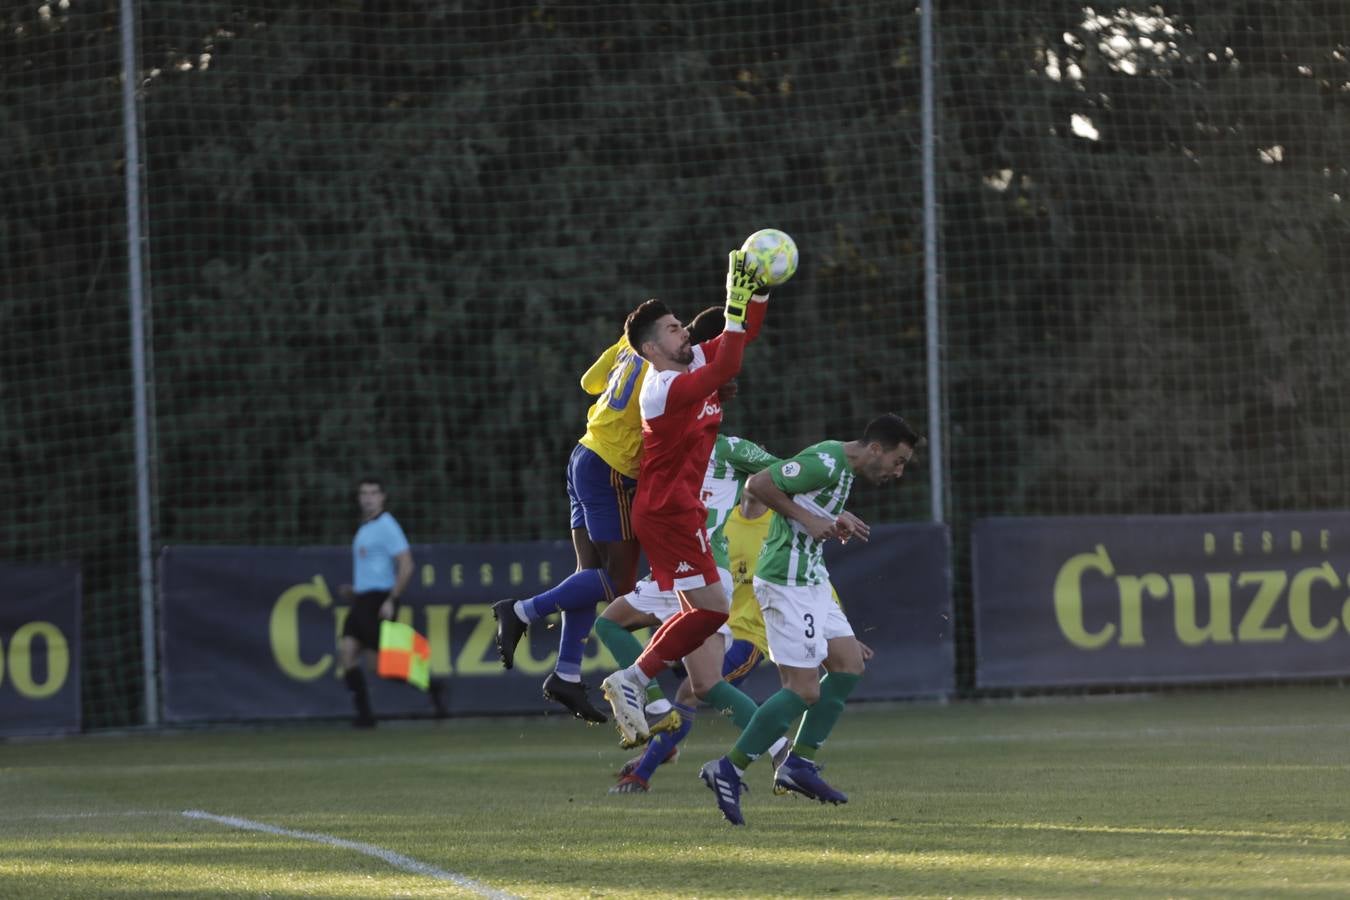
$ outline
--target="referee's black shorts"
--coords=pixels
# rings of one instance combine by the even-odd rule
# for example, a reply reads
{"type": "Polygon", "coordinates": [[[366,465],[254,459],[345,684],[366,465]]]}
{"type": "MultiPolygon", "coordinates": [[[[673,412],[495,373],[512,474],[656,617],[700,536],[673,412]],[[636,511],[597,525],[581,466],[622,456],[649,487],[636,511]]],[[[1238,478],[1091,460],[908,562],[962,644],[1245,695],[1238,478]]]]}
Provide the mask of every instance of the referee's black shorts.
{"type": "MultiPolygon", "coordinates": [[[[354,596],[351,607],[343,625],[342,636],[354,638],[367,649],[378,650],[381,619],[379,614],[381,605],[389,598],[389,590],[363,592],[354,596]]],[[[395,603],[395,615],[397,612],[397,603],[395,603]]]]}

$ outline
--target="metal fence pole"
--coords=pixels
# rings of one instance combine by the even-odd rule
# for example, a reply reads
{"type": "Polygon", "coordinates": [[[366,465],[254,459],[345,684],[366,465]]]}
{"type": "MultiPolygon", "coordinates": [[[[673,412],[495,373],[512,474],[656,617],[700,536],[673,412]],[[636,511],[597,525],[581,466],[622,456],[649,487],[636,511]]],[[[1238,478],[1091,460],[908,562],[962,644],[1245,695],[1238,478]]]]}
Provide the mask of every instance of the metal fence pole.
{"type": "Polygon", "coordinates": [[[944,522],[945,462],[943,447],[944,422],[942,400],[941,322],[939,304],[939,281],[936,158],[934,21],[932,0],[920,0],[921,98],[921,134],[923,201],[925,316],[927,359],[929,465],[932,521],[944,522]]]}
{"type": "Polygon", "coordinates": [[[150,494],[150,454],[145,326],[145,292],[142,267],[140,125],[137,91],[139,85],[134,0],[121,0],[122,99],[125,148],[125,171],[127,254],[134,410],[135,480],[141,634],[142,640],[144,723],[153,726],[160,721],[157,676],[157,651],[152,552],[152,528],[150,494]]]}

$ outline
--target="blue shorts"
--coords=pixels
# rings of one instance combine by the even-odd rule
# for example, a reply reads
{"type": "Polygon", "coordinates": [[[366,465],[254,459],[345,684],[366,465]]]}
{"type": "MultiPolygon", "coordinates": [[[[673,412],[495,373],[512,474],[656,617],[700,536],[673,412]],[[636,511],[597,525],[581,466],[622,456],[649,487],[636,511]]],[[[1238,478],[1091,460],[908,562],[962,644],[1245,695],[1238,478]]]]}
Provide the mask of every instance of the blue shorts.
{"type": "Polygon", "coordinates": [[[571,506],[571,529],[584,527],[593,542],[611,542],[636,539],[631,522],[631,508],[636,488],[636,480],[621,474],[590,449],[578,443],[570,456],[567,473],[567,485],[571,506]]]}
{"type": "Polygon", "coordinates": [[[756,645],[749,641],[741,639],[735,639],[725,654],[722,673],[724,680],[734,686],[739,685],[760,662],[763,658],[763,654],[756,645]]]}

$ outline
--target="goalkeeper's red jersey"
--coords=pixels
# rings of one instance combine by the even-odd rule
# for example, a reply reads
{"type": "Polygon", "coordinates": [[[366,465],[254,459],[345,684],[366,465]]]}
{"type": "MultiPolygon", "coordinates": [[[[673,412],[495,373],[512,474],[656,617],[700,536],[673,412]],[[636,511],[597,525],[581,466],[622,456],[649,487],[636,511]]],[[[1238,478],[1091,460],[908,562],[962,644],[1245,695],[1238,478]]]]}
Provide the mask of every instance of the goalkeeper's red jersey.
{"type": "Polygon", "coordinates": [[[634,517],[683,517],[693,513],[696,527],[704,522],[707,513],[701,497],[703,480],[722,417],[719,389],[739,372],[745,344],[757,335],[768,304],[754,301],[748,305],[745,332],[728,331],[693,348],[694,360],[687,372],[648,370],[640,394],[643,440],[643,450],[633,511],[634,517]]]}

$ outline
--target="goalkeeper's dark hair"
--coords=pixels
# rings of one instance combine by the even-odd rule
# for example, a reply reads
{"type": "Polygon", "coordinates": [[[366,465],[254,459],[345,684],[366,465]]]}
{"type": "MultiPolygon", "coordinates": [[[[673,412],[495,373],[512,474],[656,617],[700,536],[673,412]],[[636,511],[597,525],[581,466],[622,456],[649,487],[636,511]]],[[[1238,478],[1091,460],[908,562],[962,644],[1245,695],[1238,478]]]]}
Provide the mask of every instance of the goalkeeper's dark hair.
{"type": "Polygon", "coordinates": [[[721,333],[725,327],[725,318],[723,306],[710,306],[698,314],[687,326],[691,345],[696,345],[712,339],[721,333]]]}
{"type": "Polygon", "coordinates": [[[357,483],[358,490],[362,486],[369,484],[374,486],[384,494],[386,489],[382,478],[368,473],[366,476],[360,478],[357,483]]]}
{"type": "Polygon", "coordinates": [[[926,443],[926,439],[921,435],[901,417],[892,413],[885,413],[872,420],[866,427],[862,439],[863,443],[876,442],[888,450],[903,444],[917,450],[926,443]]]}
{"type": "Polygon", "coordinates": [[[655,340],[655,324],[666,316],[672,314],[664,302],[656,298],[643,301],[625,320],[625,336],[629,344],[637,353],[642,354],[642,345],[648,341],[655,340]]]}

